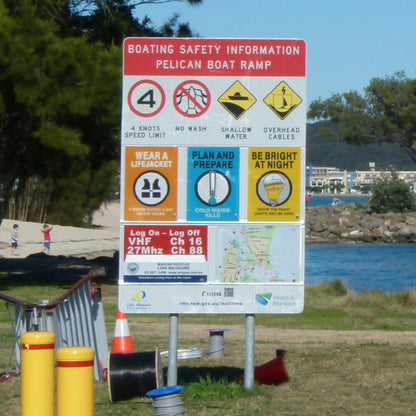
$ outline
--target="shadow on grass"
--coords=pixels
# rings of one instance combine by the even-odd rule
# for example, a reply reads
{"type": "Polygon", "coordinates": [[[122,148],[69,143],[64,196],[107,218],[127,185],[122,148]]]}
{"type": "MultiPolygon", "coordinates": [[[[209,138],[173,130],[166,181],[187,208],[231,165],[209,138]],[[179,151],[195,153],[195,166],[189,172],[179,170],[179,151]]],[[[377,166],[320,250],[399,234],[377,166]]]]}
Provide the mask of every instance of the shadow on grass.
{"type": "Polygon", "coordinates": [[[37,253],[24,258],[0,258],[0,292],[12,289],[16,287],[32,285],[35,286],[54,286],[68,289],[88,274],[89,270],[94,267],[104,267],[106,272],[103,278],[106,284],[117,284],[118,264],[118,253],[113,257],[107,257],[103,256],[89,260],[83,257],[49,256],[43,253],[37,253]]]}
{"type": "MultiPolygon", "coordinates": [[[[240,376],[244,375],[244,369],[235,367],[219,366],[221,367],[189,367],[186,366],[178,368],[178,380],[179,384],[186,384],[198,382],[202,379],[206,380],[208,379],[214,382],[222,381],[233,382],[240,376]]],[[[164,369],[165,379],[167,374],[167,369],[164,369]]]]}

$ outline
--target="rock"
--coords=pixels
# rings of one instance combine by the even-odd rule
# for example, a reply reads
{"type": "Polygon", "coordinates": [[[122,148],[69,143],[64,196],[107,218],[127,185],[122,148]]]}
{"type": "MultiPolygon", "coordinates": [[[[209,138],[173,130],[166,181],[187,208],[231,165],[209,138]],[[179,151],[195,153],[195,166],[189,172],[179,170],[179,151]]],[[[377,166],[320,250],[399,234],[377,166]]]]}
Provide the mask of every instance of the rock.
{"type": "Polygon", "coordinates": [[[383,227],[378,227],[372,230],[372,231],[375,238],[383,238],[383,237],[385,233],[383,227]]]}
{"type": "Polygon", "coordinates": [[[405,224],[416,226],[416,219],[415,217],[407,216],[406,217],[405,222],[407,223],[405,224]]]}
{"type": "Polygon", "coordinates": [[[334,241],[343,242],[402,242],[411,243],[416,242],[416,213],[398,213],[376,214],[371,212],[368,208],[364,209],[359,209],[353,204],[343,205],[345,206],[331,207],[306,207],[305,230],[307,243],[322,242],[327,241],[333,243],[334,241]]]}

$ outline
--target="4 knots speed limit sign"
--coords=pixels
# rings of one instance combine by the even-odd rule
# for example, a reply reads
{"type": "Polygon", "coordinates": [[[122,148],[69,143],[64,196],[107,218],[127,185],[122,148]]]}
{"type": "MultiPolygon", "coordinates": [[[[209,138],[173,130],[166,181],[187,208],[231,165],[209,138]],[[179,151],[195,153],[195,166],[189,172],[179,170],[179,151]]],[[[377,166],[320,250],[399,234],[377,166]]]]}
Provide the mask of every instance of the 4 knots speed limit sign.
{"type": "Polygon", "coordinates": [[[152,117],[159,113],[163,108],[165,104],[166,98],[165,94],[161,86],[156,82],[152,80],[142,80],[133,85],[129,92],[128,101],[129,106],[132,112],[141,117],[152,117]]]}

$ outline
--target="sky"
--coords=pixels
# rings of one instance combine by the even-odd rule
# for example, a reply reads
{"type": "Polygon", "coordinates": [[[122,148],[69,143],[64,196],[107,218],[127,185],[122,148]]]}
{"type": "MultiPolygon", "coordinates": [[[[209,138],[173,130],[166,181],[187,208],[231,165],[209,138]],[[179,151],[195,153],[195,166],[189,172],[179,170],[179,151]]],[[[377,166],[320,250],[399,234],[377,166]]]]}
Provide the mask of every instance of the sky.
{"type": "Polygon", "coordinates": [[[397,71],[404,71],[407,77],[415,78],[416,74],[416,0],[236,0],[205,0],[201,6],[193,7],[185,3],[174,1],[168,3],[138,6],[136,14],[140,18],[147,14],[151,19],[154,26],[161,27],[175,12],[180,15],[179,22],[188,22],[193,32],[204,38],[235,38],[304,39],[307,44],[307,103],[320,98],[326,99],[337,93],[342,93],[354,90],[362,94],[372,78],[383,78],[394,75],[397,71]]]}

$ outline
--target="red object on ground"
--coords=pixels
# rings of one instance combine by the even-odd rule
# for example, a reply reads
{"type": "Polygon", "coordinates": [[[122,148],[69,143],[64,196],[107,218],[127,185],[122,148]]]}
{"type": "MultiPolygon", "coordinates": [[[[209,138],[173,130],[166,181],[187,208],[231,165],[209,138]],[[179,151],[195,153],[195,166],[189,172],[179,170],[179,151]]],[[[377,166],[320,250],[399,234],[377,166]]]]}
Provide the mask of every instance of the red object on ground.
{"type": "MultiPolygon", "coordinates": [[[[265,384],[276,385],[288,381],[289,377],[286,371],[283,360],[283,353],[282,355],[260,366],[254,368],[254,379],[257,383],[261,384],[265,384]]],[[[234,380],[238,383],[244,383],[244,375],[243,375],[234,380]]]]}

